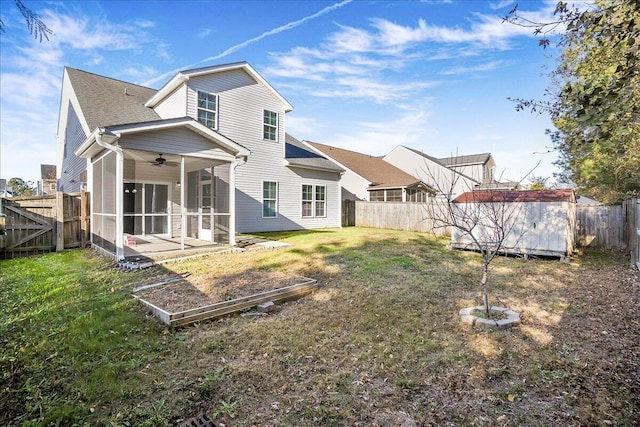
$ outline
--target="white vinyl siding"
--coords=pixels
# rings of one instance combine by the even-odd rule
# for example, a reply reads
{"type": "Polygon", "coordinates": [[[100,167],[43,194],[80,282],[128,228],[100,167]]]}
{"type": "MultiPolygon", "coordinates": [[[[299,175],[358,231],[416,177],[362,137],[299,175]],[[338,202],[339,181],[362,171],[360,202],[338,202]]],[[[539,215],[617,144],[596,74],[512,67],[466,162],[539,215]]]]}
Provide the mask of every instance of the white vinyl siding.
{"type": "Polygon", "coordinates": [[[235,158],[212,141],[206,139],[194,131],[182,128],[174,128],[154,131],[135,133],[123,136],[118,142],[123,148],[130,149],[135,149],[157,153],[185,155],[191,155],[205,158],[231,161],[235,158]]]}
{"type": "Polygon", "coordinates": [[[251,232],[289,230],[311,228],[340,227],[340,173],[293,168],[285,166],[284,151],[286,121],[285,106],[281,101],[270,89],[256,81],[243,70],[239,69],[216,73],[212,75],[192,77],[188,82],[188,116],[196,118],[197,90],[218,94],[219,104],[218,132],[251,151],[246,162],[236,168],[236,232],[251,232]],[[302,183],[314,185],[322,185],[327,186],[326,217],[301,217],[301,202],[300,193],[302,183]],[[263,213],[263,181],[278,182],[277,216],[264,218],[263,213]],[[277,138],[275,142],[266,143],[263,138],[264,110],[277,113],[277,138]]]}

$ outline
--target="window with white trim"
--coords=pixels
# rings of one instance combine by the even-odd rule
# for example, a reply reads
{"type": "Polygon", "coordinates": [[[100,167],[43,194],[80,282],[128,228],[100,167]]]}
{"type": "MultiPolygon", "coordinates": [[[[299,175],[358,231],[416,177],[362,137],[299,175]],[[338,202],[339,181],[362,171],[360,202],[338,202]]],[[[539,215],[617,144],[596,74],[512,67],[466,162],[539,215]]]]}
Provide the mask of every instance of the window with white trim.
{"type": "Polygon", "coordinates": [[[263,218],[273,218],[277,216],[277,200],[278,188],[277,182],[269,181],[263,181],[263,195],[262,214],[263,218]]]}
{"type": "Polygon", "coordinates": [[[302,186],[302,217],[326,217],[326,186],[316,186],[304,184],[302,186]]]}
{"type": "Polygon", "coordinates": [[[263,119],[263,138],[266,140],[277,141],[278,129],[278,114],[275,112],[264,110],[263,119]]]}
{"type": "Polygon", "coordinates": [[[200,91],[197,91],[198,99],[197,103],[198,107],[197,113],[198,121],[210,128],[217,129],[218,107],[218,96],[214,94],[200,91]]]}
{"type": "Polygon", "coordinates": [[[315,217],[322,217],[326,216],[326,186],[315,186],[315,217]]]}

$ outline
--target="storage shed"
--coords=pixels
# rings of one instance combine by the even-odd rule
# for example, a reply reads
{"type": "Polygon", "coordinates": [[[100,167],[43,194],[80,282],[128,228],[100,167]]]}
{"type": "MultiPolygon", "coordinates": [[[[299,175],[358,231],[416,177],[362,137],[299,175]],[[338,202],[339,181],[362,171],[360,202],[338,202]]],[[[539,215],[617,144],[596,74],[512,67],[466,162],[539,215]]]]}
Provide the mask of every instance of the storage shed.
{"type": "MultiPolygon", "coordinates": [[[[490,216],[500,216],[509,231],[503,243],[502,253],[565,257],[574,250],[574,232],[576,217],[576,198],[573,189],[554,190],[494,191],[475,191],[462,194],[453,201],[453,209],[459,219],[475,215],[476,226],[472,235],[482,242],[491,238],[495,224],[501,220],[491,220],[490,216]]],[[[475,249],[471,236],[451,226],[451,246],[460,249],[475,249]]]]}

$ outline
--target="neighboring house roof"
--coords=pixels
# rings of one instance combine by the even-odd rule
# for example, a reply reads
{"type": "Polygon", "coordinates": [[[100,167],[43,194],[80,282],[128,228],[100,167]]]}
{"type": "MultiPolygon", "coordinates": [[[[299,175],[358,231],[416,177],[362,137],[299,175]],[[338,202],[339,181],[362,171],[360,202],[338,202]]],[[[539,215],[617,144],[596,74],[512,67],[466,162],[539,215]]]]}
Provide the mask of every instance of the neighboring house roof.
{"type": "Polygon", "coordinates": [[[452,202],[456,203],[478,203],[503,202],[575,202],[575,197],[573,189],[562,189],[558,190],[533,190],[511,191],[475,191],[463,193],[452,202]]]}
{"type": "Polygon", "coordinates": [[[409,186],[420,182],[417,178],[407,173],[385,161],[381,158],[334,147],[310,141],[305,141],[310,145],[338,163],[354,172],[370,182],[370,186],[378,188],[401,187],[409,186]]]}
{"type": "Polygon", "coordinates": [[[228,71],[238,69],[242,69],[258,82],[261,83],[271,91],[275,97],[279,99],[285,106],[285,112],[292,111],[293,108],[289,102],[281,95],[252,67],[245,61],[239,62],[180,71],[156,93],[147,100],[144,105],[147,107],[154,107],[165,98],[186,81],[193,77],[228,71]]]}
{"type": "Polygon", "coordinates": [[[70,80],[88,126],[92,130],[98,127],[110,126],[158,120],[162,118],[152,109],[144,105],[157,91],[153,89],[98,75],[69,67],[65,67],[70,80]]]}
{"type": "Polygon", "coordinates": [[[55,180],[56,178],[56,166],[54,165],[49,165],[41,164],[41,179],[44,180],[55,180]]]}
{"type": "Polygon", "coordinates": [[[327,158],[309,150],[304,144],[289,134],[285,134],[285,157],[289,165],[304,168],[318,169],[338,172],[343,173],[345,169],[327,158]]]}
{"type": "Polygon", "coordinates": [[[478,154],[475,154],[459,156],[453,156],[442,158],[437,159],[440,163],[448,167],[453,166],[459,166],[477,164],[481,164],[483,165],[488,162],[491,157],[491,153],[482,153],[478,154]]]}

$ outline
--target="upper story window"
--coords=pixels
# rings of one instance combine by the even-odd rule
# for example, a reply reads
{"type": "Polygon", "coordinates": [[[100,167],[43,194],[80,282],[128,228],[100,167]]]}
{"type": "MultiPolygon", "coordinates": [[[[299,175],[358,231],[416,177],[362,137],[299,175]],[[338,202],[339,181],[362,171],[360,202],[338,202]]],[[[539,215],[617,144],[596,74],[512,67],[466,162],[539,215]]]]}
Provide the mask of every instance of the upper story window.
{"type": "Polygon", "coordinates": [[[210,93],[198,91],[198,112],[197,110],[198,121],[210,128],[217,129],[218,105],[218,96],[210,93]]]}
{"type": "Polygon", "coordinates": [[[278,114],[275,112],[264,110],[263,121],[263,138],[266,140],[277,141],[278,129],[278,114]]]}

